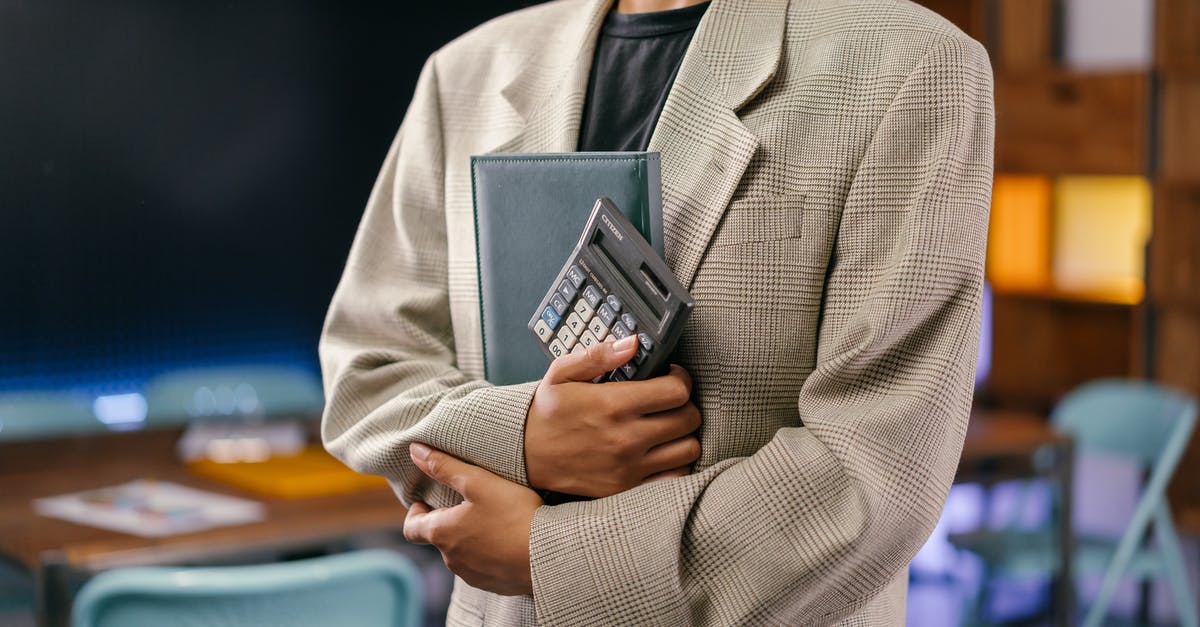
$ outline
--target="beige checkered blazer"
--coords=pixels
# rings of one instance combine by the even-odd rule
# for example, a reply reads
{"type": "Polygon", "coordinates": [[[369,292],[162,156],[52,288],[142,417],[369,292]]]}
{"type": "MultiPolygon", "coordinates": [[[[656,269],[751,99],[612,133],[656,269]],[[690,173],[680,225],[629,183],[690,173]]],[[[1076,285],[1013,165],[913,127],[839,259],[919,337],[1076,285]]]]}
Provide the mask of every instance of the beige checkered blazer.
{"type": "MultiPolygon", "coordinates": [[[[907,565],[935,524],[958,462],[972,391],[992,168],[993,116],[990,67],[984,50],[943,19],[905,0],[713,0],[687,51],[649,147],[662,153],[666,259],[698,303],[676,356],[695,378],[695,399],[703,414],[702,456],[690,477],[653,483],[606,499],[538,509],[531,531],[533,597],[499,597],[457,583],[450,610],[450,624],[663,625],[870,625],[903,623],[907,565]]],[[[569,151],[575,148],[594,42],[611,0],[558,0],[498,18],[451,43],[430,58],[372,195],[329,313],[321,347],[328,403],[322,430],[327,448],[355,469],[388,477],[404,502],[420,497],[444,507],[454,496],[422,479],[408,458],[408,442],[420,440],[524,484],[523,424],[535,383],[497,388],[483,382],[468,156],[481,153],[569,151]]]]}

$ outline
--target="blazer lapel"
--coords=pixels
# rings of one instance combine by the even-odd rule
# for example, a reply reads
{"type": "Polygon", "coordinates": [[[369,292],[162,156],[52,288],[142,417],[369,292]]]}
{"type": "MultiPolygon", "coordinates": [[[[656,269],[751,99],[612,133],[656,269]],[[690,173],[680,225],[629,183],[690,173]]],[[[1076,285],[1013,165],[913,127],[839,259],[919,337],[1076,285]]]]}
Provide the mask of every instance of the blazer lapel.
{"type": "Polygon", "coordinates": [[[526,61],[523,69],[501,92],[509,104],[525,121],[525,125],[514,136],[487,152],[573,152],[576,148],[589,75],[599,31],[613,0],[587,0],[585,8],[563,26],[547,30],[547,38],[536,56],[526,61]]]}
{"type": "Polygon", "coordinates": [[[775,75],[782,45],[788,0],[713,0],[701,21],[682,63],[649,145],[649,150],[662,153],[665,257],[682,284],[690,287],[707,246],[759,143],[757,137],[742,124],[736,112],[763,89],[775,75]]]}

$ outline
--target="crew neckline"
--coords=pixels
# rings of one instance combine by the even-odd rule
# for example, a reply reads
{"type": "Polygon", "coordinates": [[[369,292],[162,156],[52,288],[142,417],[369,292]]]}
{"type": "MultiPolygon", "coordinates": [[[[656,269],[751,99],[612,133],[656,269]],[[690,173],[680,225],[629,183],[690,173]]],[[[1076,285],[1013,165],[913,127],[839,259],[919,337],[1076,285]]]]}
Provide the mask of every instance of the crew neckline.
{"type": "Polygon", "coordinates": [[[614,5],[606,18],[602,31],[605,36],[625,38],[643,38],[667,35],[694,29],[709,6],[710,2],[705,2],[694,5],[662,11],[635,13],[619,13],[614,5]]]}

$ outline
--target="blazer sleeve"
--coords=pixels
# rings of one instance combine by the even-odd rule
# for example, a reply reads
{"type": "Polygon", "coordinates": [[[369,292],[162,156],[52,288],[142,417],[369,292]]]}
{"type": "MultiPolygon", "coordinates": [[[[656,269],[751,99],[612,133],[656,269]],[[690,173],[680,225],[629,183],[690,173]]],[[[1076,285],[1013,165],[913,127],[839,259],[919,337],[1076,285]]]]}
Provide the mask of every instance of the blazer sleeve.
{"type": "Polygon", "coordinates": [[[407,445],[419,440],[516,482],[526,484],[523,438],[525,419],[536,383],[497,387],[474,379],[457,368],[448,294],[447,237],[444,210],[444,158],[435,56],[424,65],[412,101],[371,194],[324,325],[320,353],[327,402],[322,421],[322,437],[327,450],[357,471],[385,476],[406,505],[420,498],[434,507],[446,507],[461,500],[453,491],[429,481],[411,462],[407,445]]]}
{"type": "Polygon", "coordinates": [[[898,89],[860,163],[847,195],[824,295],[816,364],[796,399],[803,426],[782,429],[753,456],[727,460],[688,477],[656,482],[601,500],[538,508],[531,528],[531,557],[535,607],[540,624],[832,624],[857,610],[903,572],[936,523],[957,466],[969,414],[977,346],[992,167],[994,123],[990,66],[981,45],[953,35],[932,46],[898,89]]]}

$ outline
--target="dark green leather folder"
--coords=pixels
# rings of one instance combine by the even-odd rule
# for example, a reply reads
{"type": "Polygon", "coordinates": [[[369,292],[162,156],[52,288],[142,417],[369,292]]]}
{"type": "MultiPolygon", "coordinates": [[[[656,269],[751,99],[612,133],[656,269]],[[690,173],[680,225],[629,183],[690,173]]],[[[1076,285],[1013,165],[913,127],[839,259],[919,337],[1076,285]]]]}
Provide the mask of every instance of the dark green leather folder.
{"type": "Polygon", "coordinates": [[[538,305],[579,238],[597,197],[608,197],[630,219],[659,255],[663,254],[661,180],[659,154],[642,152],[498,154],[471,157],[485,376],[489,382],[501,385],[541,379],[549,363],[526,328],[531,311],[538,305]]]}

